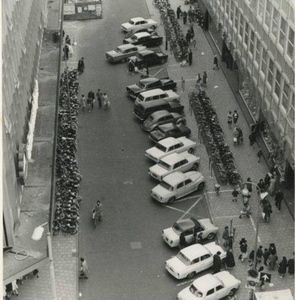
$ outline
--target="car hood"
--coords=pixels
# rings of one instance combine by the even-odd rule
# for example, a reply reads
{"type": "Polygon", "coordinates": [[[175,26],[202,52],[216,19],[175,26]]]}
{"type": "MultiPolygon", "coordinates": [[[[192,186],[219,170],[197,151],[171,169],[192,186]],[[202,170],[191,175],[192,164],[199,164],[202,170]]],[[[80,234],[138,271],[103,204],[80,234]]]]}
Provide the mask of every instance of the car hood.
{"type": "Polygon", "coordinates": [[[124,42],[129,43],[129,44],[134,42],[131,38],[127,38],[123,40],[123,44],[124,42]]]}
{"type": "Polygon", "coordinates": [[[106,54],[113,57],[118,56],[119,56],[119,53],[115,52],[117,51],[112,50],[107,52],[106,53],[106,54]]]}
{"type": "Polygon", "coordinates": [[[227,287],[231,287],[231,286],[236,284],[240,285],[241,283],[241,281],[237,279],[227,271],[221,271],[223,272],[216,273],[215,276],[221,280],[224,284],[227,287]]]}
{"type": "Polygon", "coordinates": [[[206,218],[208,219],[204,219],[198,220],[200,224],[204,226],[206,230],[209,229],[216,229],[216,225],[215,227],[211,222],[210,219],[206,218]]]}
{"type": "Polygon", "coordinates": [[[158,176],[165,176],[165,173],[166,175],[169,171],[162,167],[157,164],[149,168],[149,171],[157,175],[158,176]]]}
{"type": "Polygon", "coordinates": [[[189,289],[190,289],[190,286],[187,287],[178,293],[177,298],[179,300],[195,300],[198,298],[192,294],[189,289]]]}
{"type": "Polygon", "coordinates": [[[173,241],[173,243],[178,242],[179,242],[179,235],[172,229],[174,228],[169,227],[171,228],[164,229],[163,231],[163,235],[169,239],[169,241],[173,241]]]}
{"type": "MultiPolygon", "coordinates": [[[[143,124],[144,128],[149,129],[153,124],[153,122],[148,119],[146,120],[145,120],[143,124]]],[[[136,102],[135,105],[137,104],[138,105],[136,102]]]]}
{"type": "Polygon", "coordinates": [[[153,188],[151,192],[163,198],[164,198],[170,194],[170,191],[169,191],[163,187],[160,184],[158,185],[157,186],[153,188]]]}
{"type": "Polygon", "coordinates": [[[134,84],[127,87],[127,88],[136,93],[140,92],[141,91],[143,90],[138,86],[139,85],[134,84]]]}
{"type": "Polygon", "coordinates": [[[203,246],[208,249],[207,250],[213,255],[217,253],[219,251],[221,252],[221,256],[220,254],[221,259],[225,258],[226,254],[226,252],[218,245],[214,242],[210,242],[212,243],[209,243],[203,246]]]}
{"type": "Polygon", "coordinates": [[[131,28],[132,27],[134,26],[132,25],[131,24],[127,22],[128,23],[125,23],[121,24],[121,26],[127,29],[131,28]]]}
{"type": "Polygon", "coordinates": [[[188,266],[187,266],[183,263],[175,256],[176,257],[173,257],[167,261],[166,262],[167,266],[171,268],[176,273],[181,273],[186,270],[188,266]]]}
{"type": "Polygon", "coordinates": [[[158,160],[161,157],[165,154],[164,152],[160,150],[155,147],[149,149],[145,152],[148,154],[151,156],[152,156],[158,160]]]}

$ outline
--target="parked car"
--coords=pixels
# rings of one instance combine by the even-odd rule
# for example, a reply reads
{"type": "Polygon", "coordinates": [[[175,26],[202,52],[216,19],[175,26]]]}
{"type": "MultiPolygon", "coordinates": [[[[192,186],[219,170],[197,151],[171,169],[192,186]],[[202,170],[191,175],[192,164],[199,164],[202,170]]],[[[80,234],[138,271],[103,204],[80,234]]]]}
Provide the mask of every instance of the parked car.
{"type": "Polygon", "coordinates": [[[139,51],[146,50],[146,46],[142,46],[140,45],[136,46],[131,44],[126,44],[118,46],[115,50],[114,50],[106,52],[106,57],[109,62],[114,63],[120,62],[123,63],[127,61],[129,57],[136,55],[139,51]]]}
{"type": "Polygon", "coordinates": [[[241,281],[237,279],[227,271],[223,271],[215,274],[207,274],[197,279],[189,286],[180,292],[179,292],[177,296],[177,300],[216,300],[225,299],[225,297],[233,297],[240,286],[241,285],[241,281]]]}
{"type": "Polygon", "coordinates": [[[166,63],[168,58],[168,55],[162,52],[155,52],[151,50],[145,50],[143,51],[142,51],[135,56],[131,56],[130,59],[132,62],[136,64],[139,69],[141,69],[147,66],[162,64],[166,63]]]}
{"type": "Polygon", "coordinates": [[[185,196],[195,191],[200,191],[203,189],[205,184],[204,180],[204,176],[199,172],[194,171],[190,171],[185,173],[178,172],[174,172],[166,176],[161,180],[163,181],[151,190],[151,197],[157,201],[163,203],[167,203],[172,204],[176,200],[185,196]]]}
{"type": "Polygon", "coordinates": [[[154,29],[157,27],[158,23],[155,21],[151,19],[145,19],[141,17],[130,18],[129,22],[121,24],[121,28],[123,32],[128,32],[132,30],[137,29],[149,28],[154,29]]]}
{"type": "Polygon", "coordinates": [[[163,110],[159,111],[157,111],[153,113],[143,122],[141,128],[145,131],[149,132],[153,130],[158,126],[163,124],[170,123],[181,124],[179,123],[185,124],[186,122],[185,118],[181,115],[177,113],[171,113],[167,111],[163,110]]]}
{"type": "Polygon", "coordinates": [[[166,156],[161,159],[158,163],[153,166],[149,168],[149,170],[148,174],[152,177],[160,181],[162,181],[164,177],[176,171],[183,172],[185,172],[191,170],[197,170],[199,166],[200,161],[200,157],[198,157],[187,152],[183,152],[181,153],[173,153],[166,156]]]}
{"type": "Polygon", "coordinates": [[[152,77],[148,77],[148,78],[141,79],[138,83],[131,85],[127,86],[126,89],[126,93],[131,99],[135,100],[139,93],[149,90],[155,89],[159,88],[163,90],[171,90],[176,91],[177,89],[177,83],[173,80],[169,78],[164,78],[160,79],[152,77]]]}
{"type": "Polygon", "coordinates": [[[155,100],[159,100],[176,101],[174,100],[180,101],[180,97],[178,94],[171,90],[167,90],[163,91],[162,89],[152,89],[154,90],[150,90],[139,93],[135,101],[135,105],[137,105],[142,102],[154,101],[155,100]]]}
{"type": "Polygon", "coordinates": [[[130,31],[125,34],[125,38],[128,38],[132,36],[133,34],[143,32],[147,32],[151,34],[157,35],[158,33],[155,31],[154,30],[156,29],[152,28],[134,28],[134,29],[130,31]]]}
{"type": "Polygon", "coordinates": [[[169,137],[164,139],[159,142],[153,147],[146,150],[145,156],[154,161],[157,162],[163,157],[175,152],[180,153],[186,151],[190,153],[192,153],[196,147],[196,142],[186,138],[187,137],[183,137],[177,138],[169,137]]]}
{"type": "MultiPolygon", "coordinates": [[[[184,106],[180,104],[178,100],[173,101],[161,100],[157,100],[153,101],[142,102],[139,104],[134,106],[134,110],[133,113],[138,119],[142,121],[146,119],[153,113],[160,110],[165,110],[172,113],[173,112],[177,113],[182,115],[184,110],[184,106]]],[[[183,124],[179,124],[179,126],[181,125],[183,124]]],[[[169,123],[172,124],[174,123],[169,123]]]]}
{"type": "Polygon", "coordinates": [[[172,227],[167,228],[162,231],[162,236],[165,242],[171,247],[179,247],[180,234],[183,233],[187,244],[191,244],[193,241],[193,234],[195,233],[199,238],[204,239],[213,240],[216,236],[217,231],[218,233],[218,227],[214,226],[209,219],[203,219],[197,220],[193,217],[190,218],[182,219],[175,222],[172,227]]]}
{"type": "Polygon", "coordinates": [[[191,131],[186,125],[180,124],[177,125],[172,123],[168,123],[157,127],[156,129],[151,132],[150,133],[149,138],[156,143],[165,138],[169,137],[173,137],[177,138],[182,136],[189,137],[191,133],[191,131]]]}
{"type": "Polygon", "coordinates": [[[220,257],[223,261],[227,253],[218,245],[214,241],[205,245],[197,244],[192,245],[182,249],[177,255],[166,261],[166,270],[173,276],[178,279],[191,278],[196,274],[213,266],[213,257],[219,250],[221,253],[220,257]]]}
{"type": "Polygon", "coordinates": [[[123,44],[144,45],[142,46],[151,47],[156,47],[162,44],[163,40],[163,37],[161,37],[156,34],[151,34],[146,32],[142,32],[140,33],[136,33],[129,38],[127,38],[123,40],[123,44]]]}

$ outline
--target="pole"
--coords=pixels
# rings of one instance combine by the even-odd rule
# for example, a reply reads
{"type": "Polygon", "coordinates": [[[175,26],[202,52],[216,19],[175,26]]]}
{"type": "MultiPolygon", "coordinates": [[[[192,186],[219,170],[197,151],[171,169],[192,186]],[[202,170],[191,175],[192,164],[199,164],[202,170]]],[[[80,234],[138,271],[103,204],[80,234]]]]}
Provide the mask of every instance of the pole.
{"type": "Polygon", "coordinates": [[[48,250],[49,254],[50,266],[50,272],[51,282],[52,288],[53,300],[57,300],[56,288],[55,281],[55,277],[53,261],[52,248],[51,234],[48,231],[47,236],[48,250]]]}

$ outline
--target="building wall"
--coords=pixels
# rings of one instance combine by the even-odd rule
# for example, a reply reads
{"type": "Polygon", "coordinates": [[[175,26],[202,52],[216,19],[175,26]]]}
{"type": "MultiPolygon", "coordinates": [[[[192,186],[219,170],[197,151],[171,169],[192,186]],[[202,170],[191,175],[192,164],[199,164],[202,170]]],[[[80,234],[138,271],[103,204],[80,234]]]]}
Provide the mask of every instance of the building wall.
{"type": "Polygon", "coordinates": [[[271,127],[274,134],[285,150],[285,155],[294,169],[294,126],[295,104],[295,80],[294,43],[295,21],[295,1],[280,0],[201,0],[211,17],[217,28],[222,28],[223,39],[232,56],[239,68],[243,82],[250,86],[251,96],[255,98],[254,109],[257,121],[262,115],[271,127]]]}
{"type": "Polygon", "coordinates": [[[22,185],[20,180],[18,180],[18,152],[23,150],[25,145],[31,106],[31,96],[34,86],[34,81],[37,74],[43,31],[45,7],[47,0],[27,0],[25,1],[13,0],[2,1],[2,90],[3,134],[3,177],[5,189],[4,190],[4,217],[7,239],[6,243],[10,244],[13,243],[14,228],[18,221],[22,196],[22,185]]]}

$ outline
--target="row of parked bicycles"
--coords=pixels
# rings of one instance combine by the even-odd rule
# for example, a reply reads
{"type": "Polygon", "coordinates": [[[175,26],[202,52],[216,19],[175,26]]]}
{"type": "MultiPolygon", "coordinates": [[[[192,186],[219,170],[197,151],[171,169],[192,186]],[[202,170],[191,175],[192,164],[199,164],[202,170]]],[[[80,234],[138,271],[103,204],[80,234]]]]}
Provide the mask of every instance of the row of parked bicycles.
{"type": "Polygon", "coordinates": [[[79,109],[78,94],[79,91],[78,74],[77,70],[65,70],[65,72],[61,75],[60,86],[59,104],[61,108],[58,114],[58,129],[57,136],[56,159],[56,182],[55,209],[54,220],[52,226],[53,234],[56,235],[61,231],[64,233],[76,234],[78,232],[79,224],[79,206],[82,198],[79,194],[80,181],[82,180],[82,176],[79,171],[76,155],[77,149],[78,114],[79,109]]]}
{"type": "Polygon", "coordinates": [[[190,94],[190,103],[193,110],[200,129],[200,133],[207,150],[214,171],[218,182],[224,184],[228,183],[235,185],[241,181],[241,177],[236,168],[233,154],[230,149],[230,148],[226,143],[224,138],[223,131],[219,123],[217,115],[212,105],[210,98],[206,95],[205,91],[195,91],[190,94]]]}

